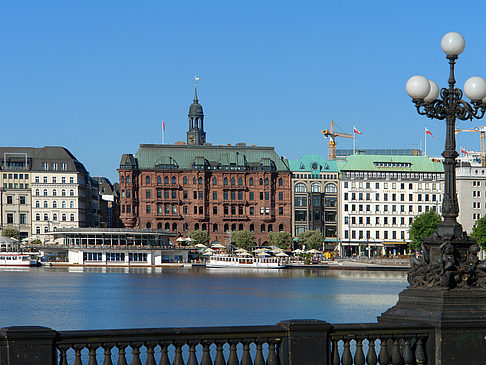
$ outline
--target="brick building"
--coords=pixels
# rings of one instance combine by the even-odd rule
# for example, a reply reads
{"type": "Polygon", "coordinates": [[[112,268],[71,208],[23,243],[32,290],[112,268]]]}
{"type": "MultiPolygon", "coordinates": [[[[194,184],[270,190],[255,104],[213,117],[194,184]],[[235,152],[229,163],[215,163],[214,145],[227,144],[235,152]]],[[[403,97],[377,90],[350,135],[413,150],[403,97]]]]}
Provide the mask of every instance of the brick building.
{"type": "Polygon", "coordinates": [[[165,145],[152,145],[142,144],[136,154],[123,154],[119,168],[120,194],[120,218],[126,228],[156,228],[178,233],[185,237],[190,230],[207,230],[211,242],[217,241],[224,244],[229,242],[231,231],[248,230],[254,232],[257,244],[264,244],[268,239],[268,233],[275,231],[291,231],[291,173],[286,160],[281,159],[272,147],[259,147],[242,144],[223,146],[213,146],[206,143],[203,120],[204,116],[196,95],[189,111],[189,129],[187,135],[187,144],[165,145]]]}

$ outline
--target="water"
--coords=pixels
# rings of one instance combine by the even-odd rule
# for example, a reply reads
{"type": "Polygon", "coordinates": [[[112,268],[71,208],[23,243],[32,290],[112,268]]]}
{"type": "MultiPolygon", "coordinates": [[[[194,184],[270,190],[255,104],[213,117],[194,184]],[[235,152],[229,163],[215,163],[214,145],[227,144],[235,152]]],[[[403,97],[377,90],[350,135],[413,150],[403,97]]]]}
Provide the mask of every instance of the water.
{"type": "Polygon", "coordinates": [[[398,293],[406,287],[406,273],[398,272],[330,271],[324,270],[273,270],[263,271],[211,269],[129,269],[57,268],[33,268],[29,269],[0,269],[0,327],[19,325],[36,325],[50,327],[57,330],[167,327],[176,327],[273,324],[286,319],[319,319],[334,323],[376,322],[376,317],[397,302],[398,293]]]}

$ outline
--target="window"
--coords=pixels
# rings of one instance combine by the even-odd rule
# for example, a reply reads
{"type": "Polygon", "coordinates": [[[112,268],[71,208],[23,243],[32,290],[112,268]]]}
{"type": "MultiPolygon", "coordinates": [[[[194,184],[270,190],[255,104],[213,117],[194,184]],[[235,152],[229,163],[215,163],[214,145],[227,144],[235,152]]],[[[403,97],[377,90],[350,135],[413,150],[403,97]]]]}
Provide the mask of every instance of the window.
{"type": "Polygon", "coordinates": [[[40,201],[35,201],[35,206],[36,208],[40,208],[40,201]]]}
{"type": "MultiPolygon", "coordinates": [[[[61,177],[61,181],[63,184],[66,183],[66,178],[65,177],[61,177]]],[[[122,181],[121,181],[123,184],[124,180],[123,182],[123,178],[122,176],[122,181]]]]}
{"type": "Polygon", "coordinates": [[[48,182],[48,180],[47,176],[44,176],[43,178],[43,182],[46,183],[48,182]]]}
{"type": "Polygon", "coordinates": [[[277,214],[282,215],[283,215],[283,207],[279,207],[278,209],[280,209],[278,211],[280,212],[277,214]]]}
{"type": "Polygon", "coordinates": [[[217,191],[213,191],[213,200],[217,200],[217,191]]]}
{"type": "Polygon", "coordinates": [[[53,189],[53,196],[57,196],[57,190],[55,189],[53,189]]]}
{"type": "Polygon", "coordinates": [[[231,185],[235,185],[235,178],[231,178],[231,179],[230,182],[231,180],[231,185]]]}
{"type": "Polygon", "coordinates": [[[40,195],[40,190],[38,189],[35,190],[35,195],[38,196],[40,195]]]}
{"type": "Polygon", "coordinates": [[[270,179],[266,178],[265,177],[264,184],[268,186],[269,184],[269,180],[270,179]]]}
{"type": "Polygon", "coordinates": [[[226,176],[223,180],[223,185],[226,185],[224,186],[228,185],[228,179],[226,176]]]}
{"type": "Polygon", "coordinates": [[[44,217],[44,221],[48,221],[49,219],[47,212],[46,214],[45,212],[44,217]]]}
{"type": "Polygon", "coordinates": [[[7,204],[13,204],[13,196],[7,196],[7,204]]]}
{"type": "Polygon", "coordinates": [[[254,207],[250,207],[249,209],[250,215],[254,215],[254,207]]]}
{"type": "Polygon", "coordinates": [[[146,213],[150,214],[151,212],[151,205],[146,205],[146,213]]]}
{"type": "Polygon", "coordinates": [[[240,178],[238,178],[238,185],[243,185],[243,180],[240,176],[240,178]]]}
{"type": "Polygon", "coordinates": [[[48,196],[48,191],[49,190],[45,189],[44,188],[43,193],[44,196],[48,196]]]}
{"type": "Polygon", "coordinates": [[[66,208],[66,201],[62,201],[62,208],[66,208]]]}
{"type": "Polygon", "coordinates": [[[183,185],[187,185],[188,181],[187,176],[184,176],[183,179],[183,185]]]}
{"type": "Polygon", "coordinates": [[[307,188],[303,183],[299,183],[295,185],[294,190],[296,192],[307,192],[307,188]]]}
{"type": "Polygon", "coordinates": [[[279,192],[278,195],[279,200],[283,200],[283,192],[279,192]]]}
{"type": "MultiPolygon", "coordinates": [[[[61,194],[62,196],[66,196],[66,190],[64,189],[62,189],[61,194]]],[[[122,189],[122,197],[124,197],[124,192],[122,189]]]]}
{"type": "Polygon", "coordinates": [[[150,176],[146,176],[146,180],[145,178],[146,182],[145,180],[146,184],[150,184],[150,176]]]}
{"type": "Polygon", "coordinates": [[[215,177],[213,177],[212,181],[212,185],[217,185],[217,178],[215,177]]]}
{"type": "Polygon", "coordinates": [[[53,221],[57,221],[57,215],[55,212],[53,215],[53,221]]]}
{"type": "Polygon", "coordinates": [[[311,192],[321,192],[321,184],[319,183],[312,183],[311,186],[311,192]]]}
{"type": "Polygon", "coordinates": [[[249,185],[252,186],[254,185],[254,180],[255,179],[251,178],[249,180],[249,185]]]}
{"type": "Polygon", "coordinates": [[[325,193],[337,193],[337,188],[335,184],[330,183],[325,186],[325,193]]]}
{"type": "Polygon", "coordinates": [[[70,208],[73,209],[75,208],[75,204],[74,201],[70,201],[70,208]]]}
{"type": "Polygon", "coordinates": [[[44,208],[48,208],[48,201],[44,201],[43,206],[44,208]]]}
{"type": "Polygon", "coordinates": [[[283,180],[284,179],[280,178],[278,180],[278,186],[283,186],[283,180]]]}
{"type": "Polygon", "coordinates": [[[54,184],[57,183],[57,178],[56,177],[52,177],[52,181],[54,184]]]}
{"type": "Polygon", "coordinates": [[[20,224],[26,224],[26,215],[27,214],[24,213],[20,214],[20,224]]]}
{"type": "Polygon", "coordinates": [[[75,215],[74,214],[70,214],[70,221],[73,221],[71,222],[75,221],[75,215]]]}
{"type": "MultiPolygon", "coordinates": [[[[72,188],[70,191],[70,196],[74,196],[74,191],[72,188]]],[[[130,197],[128,196],[129,192],[128,194],[129,190],[127,190],[127,197],[130,197]]]]}
{"type": "Polygon", "coordinates": [[[12,224],[14,223],[13,218],[13,213],[7,213],[7,224],[12,224]]]}
{"type": "MultiPolygon", "coordinates": [[[[74,177],[70,177],[70,183],[73,184],[74,182],[74,177]]],[[[130,181],[130,177],[127,177],[127,183],[131,182],[130,181]]]]}
{"type": "MultiPolygon", "coordinates": [[[[39,176],[35,176],[35,183],[40,183],[40,177],[39,176]]],[[[4,178],[6,178],[6,176],[4,173],[4,178]]]]}

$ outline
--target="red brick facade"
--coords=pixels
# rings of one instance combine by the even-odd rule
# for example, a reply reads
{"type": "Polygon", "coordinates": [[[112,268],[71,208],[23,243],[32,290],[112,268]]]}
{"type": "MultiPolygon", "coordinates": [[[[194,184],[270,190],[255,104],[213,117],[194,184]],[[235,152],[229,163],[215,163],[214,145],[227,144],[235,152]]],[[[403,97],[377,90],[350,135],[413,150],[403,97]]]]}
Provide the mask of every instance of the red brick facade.
{"type": "Polygon", "coordinates": [[[262,244],[268,241],[268,233],[278,231],[291,232],[291,171],[205,171],[144,170],[119,168],[121,202],[120,216],[124,225],[129,228],[156,228],[174,232],[187,238],[187,231],[200,229],[208,231],[210,242],[217,241],[226,245],[230,240],[230,231],[247,230],[254,232],[257,244],[262,244]]]}

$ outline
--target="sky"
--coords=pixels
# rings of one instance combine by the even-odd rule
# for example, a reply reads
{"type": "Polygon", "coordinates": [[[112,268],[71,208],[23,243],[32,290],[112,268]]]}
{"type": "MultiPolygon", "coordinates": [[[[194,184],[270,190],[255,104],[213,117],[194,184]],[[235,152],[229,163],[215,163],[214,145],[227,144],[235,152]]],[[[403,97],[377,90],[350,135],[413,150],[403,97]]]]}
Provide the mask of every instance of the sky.
{"type": "MultiPolygon", "coordinates": [[[[456,79],[460,88],[470,76],[486,76],[485,2],[431,1],[248,1],[53,1],[25,1],[0,1],[0,137],[2,146],[63,146],[71,151],[93,176],[106,176],[113,182],[118,180],[117,168],[123,153],[136,153],[141,143],[162,143],[162,119],[166,123],[165,144],[186,140],[188,109],[194,96],[194,75],[199,76],[198,97],[204,109],[207,141],[213,144],[234,144],[239,142],[274,147],[279,155],[295,160],[305,153],[328,154],[328,142],[320,132],[334,121],[338,129],[351,134],[354,124],[363,134],[356,139],[357,148],[424,148],[424,125],[434,134],[427,141],[427,154],[437,156],[444,150],[445,123],[418,115],[404,88],[407,78],[419,74],[435,81],[441,87],[447,86],[448,64],[439,44],[442,36],[451,30],[461,33],[466,41],[466,47],[456,66],[456,79]]],[[[470,150],[479,150],[479,133],[457,134],[457,145],[470,150]]],[[[486,123],[477,121],[458,122],[457,128],[472,128],[486,123]]],[[[352,140],[337,139],[337,148],[352,148],[352,140]]]]}

